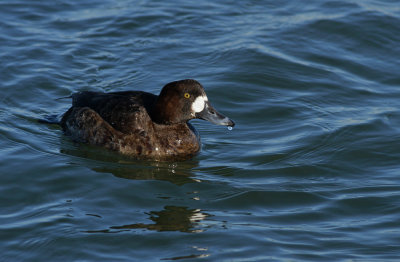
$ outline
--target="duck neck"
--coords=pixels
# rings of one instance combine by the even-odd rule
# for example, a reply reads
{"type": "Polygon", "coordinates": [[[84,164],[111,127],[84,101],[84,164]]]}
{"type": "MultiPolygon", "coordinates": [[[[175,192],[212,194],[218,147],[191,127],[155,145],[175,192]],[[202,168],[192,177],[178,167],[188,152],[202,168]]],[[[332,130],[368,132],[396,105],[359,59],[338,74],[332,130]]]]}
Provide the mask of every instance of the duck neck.
{"type": "Polygon", "coordinates": [[[176,114],[176,103],[175,105],[173,101],[167,101],[163,99],[158,98],[155,102],[155,103],[151,112],[151,117],[153,121],[159,124],[167,125],[174,124],[181,122],[177,115],[176,114]]]}

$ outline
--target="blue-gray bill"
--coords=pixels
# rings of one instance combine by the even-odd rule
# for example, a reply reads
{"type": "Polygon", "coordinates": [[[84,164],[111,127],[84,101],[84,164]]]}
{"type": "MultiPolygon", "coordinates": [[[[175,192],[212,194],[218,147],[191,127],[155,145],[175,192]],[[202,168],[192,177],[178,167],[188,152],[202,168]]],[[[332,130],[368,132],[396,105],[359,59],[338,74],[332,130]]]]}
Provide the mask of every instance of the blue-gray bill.
{"type": "Polygon", "coordinates": [[[204,109],[200,112],[196,113],[196,117],[200,119],[206,120],[214,124],[218,125],[222,125],[230,127],[234,127],[235,125],[234,121],[233,121],[229,118],[221,114],[215,110],[209,102],[206,102],[204,109]]]}

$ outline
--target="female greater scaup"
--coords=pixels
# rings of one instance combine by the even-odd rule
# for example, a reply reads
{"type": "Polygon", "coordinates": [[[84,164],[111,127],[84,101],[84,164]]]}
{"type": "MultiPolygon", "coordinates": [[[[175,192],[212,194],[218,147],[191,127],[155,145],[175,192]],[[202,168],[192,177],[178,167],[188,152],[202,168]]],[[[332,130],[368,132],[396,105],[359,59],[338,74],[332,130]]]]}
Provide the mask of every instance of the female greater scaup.
{"type": "Polygon", "coordinates": [[[101,146],[137,158],[146,158],[158,160],[187,159],[195,155],[200,149],[200,138],[198,133],[188,121],[195,118],[207,120],[215,124],[231,127],[235,125],[233,121],[219,113],[212,107],[201,84],[195,80],[188,79],[169,83],[165,85],[158,96],[150,93],[139,91],[134,91],[103,93],[88,91],[72,94],[72,107],[62,116],[61,125],[65,133],[77,141],[101,146]]]}

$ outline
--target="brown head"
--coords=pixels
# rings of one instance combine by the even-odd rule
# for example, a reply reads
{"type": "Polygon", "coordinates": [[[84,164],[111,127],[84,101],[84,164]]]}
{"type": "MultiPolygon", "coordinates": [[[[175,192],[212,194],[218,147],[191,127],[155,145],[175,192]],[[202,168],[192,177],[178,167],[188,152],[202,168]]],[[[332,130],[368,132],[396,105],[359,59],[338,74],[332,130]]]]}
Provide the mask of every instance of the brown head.
{"type": "Polygon", "coordinates": [[[234,126],[234,122],[216,111],[209,102],[203,87],[197,80],[187,79],[169,83],[163,87],[152,110],[152,117],[154,121],[160,124],[173,124],[185,122],[195,118],[207,120],[218,125],[234,126]]]}

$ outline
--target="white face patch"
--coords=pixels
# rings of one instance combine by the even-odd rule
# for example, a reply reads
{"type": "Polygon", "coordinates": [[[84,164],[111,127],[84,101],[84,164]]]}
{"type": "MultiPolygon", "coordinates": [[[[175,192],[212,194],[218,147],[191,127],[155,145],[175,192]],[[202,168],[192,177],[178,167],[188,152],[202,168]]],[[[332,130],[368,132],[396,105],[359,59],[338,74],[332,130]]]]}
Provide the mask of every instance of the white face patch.
{"type": "Polygon", "coordinates": [[[192,111],[196,113],[200,112],[204,109],[205,105],[205,102],[209,100],[208,99],[207,96],[203,95],[205,96],[200,96],[196,98],[194,102],[193,102],[191,107],[192,111]]]}

